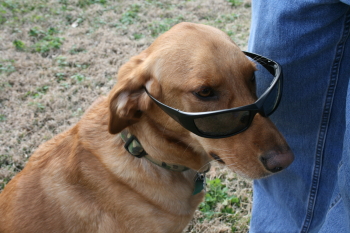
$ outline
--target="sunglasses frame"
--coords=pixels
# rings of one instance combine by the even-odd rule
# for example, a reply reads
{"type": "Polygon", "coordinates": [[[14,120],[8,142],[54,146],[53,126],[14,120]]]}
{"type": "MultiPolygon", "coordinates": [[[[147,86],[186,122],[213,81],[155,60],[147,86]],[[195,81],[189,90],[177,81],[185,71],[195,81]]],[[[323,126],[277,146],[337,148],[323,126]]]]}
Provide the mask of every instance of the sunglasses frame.
{"type": "Polygon", "coordinates": [[[226,109],[213,111],[201,112],[185,112],[171,107],[164,104],[153,97],[148,91],[144,86],[144,88],[149,97],[166,113],[181,125],[188,130],[199,136],[207,138],[211,138],[216,139],[229,137],[241,133],[249,128],[256,114],[259,113],[264,117],[270,116],[277,108],[280,102],[282,93],[283,82],[283,75],[281,66],[276,62],[272,60],[257,54],[243,51],[244,54],[260,64],[271,73],[274,77],[270,85],[267,89],[255,103],[248,105],[237,107],[230,109],[226,109]],[[202,132],[198,129],[193,119],[217,115],[220,114],[232,112],[237,112],[239,111],[249,111],[249,122],[245,128],[236,132],[228,134],[222,135],[209,135],[202,132]],[[274,107],[272,111],[267,114],[264,111],[263,106],[265,101],[276,84],[280,85],[279,86],[279,92],[277,100],[274,107]]]}

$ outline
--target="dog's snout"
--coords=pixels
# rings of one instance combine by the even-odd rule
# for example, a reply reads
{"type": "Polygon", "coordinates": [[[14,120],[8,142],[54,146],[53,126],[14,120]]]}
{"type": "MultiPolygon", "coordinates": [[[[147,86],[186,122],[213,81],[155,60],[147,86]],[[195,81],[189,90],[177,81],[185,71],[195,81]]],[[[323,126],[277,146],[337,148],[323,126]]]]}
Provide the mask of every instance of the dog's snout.
{"type": "Polygon", "coordinates": [[[278,172],[286,168],[292,163],[294,159],[294,155],[291,150],[281,152],[277,151],[271,151],[261,156],[260,159],[266,169],[271,172],[274,173],[278,172]]]}

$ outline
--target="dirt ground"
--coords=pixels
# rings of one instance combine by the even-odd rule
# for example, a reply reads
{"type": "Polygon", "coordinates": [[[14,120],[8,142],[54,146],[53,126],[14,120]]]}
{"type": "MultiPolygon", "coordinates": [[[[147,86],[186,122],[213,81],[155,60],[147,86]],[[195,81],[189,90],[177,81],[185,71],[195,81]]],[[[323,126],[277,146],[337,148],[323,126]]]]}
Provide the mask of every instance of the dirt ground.
{"type": "MultiPolygon", "coordinates": [[[[250,12],[250,0],[150,0],[144,1],[132,0],[128,1],[88,0],[6,0],[0,2],[0,192],[12,177],[22,169],[30,156],[39,145],[75,124],[87,108],[98,96],[107,94],[116,81],[115,77],[120,66],[151,44],[156,37],[177,23],[184,21],[212,25],[226,32],[242,49],[246,49],[249,34],[250,12]]],[[[214,165],[207,177],[210,181],[219,178],[221,183],[217,186],[212,184],[207,187],[216,201],[210,213],[198,209],[193,220],[185,232],[248,232],[252,197],[251,182],[238,177],[226,168],[214,165]],[[224,198],[219,197],[219,192],[224,198]]]]}

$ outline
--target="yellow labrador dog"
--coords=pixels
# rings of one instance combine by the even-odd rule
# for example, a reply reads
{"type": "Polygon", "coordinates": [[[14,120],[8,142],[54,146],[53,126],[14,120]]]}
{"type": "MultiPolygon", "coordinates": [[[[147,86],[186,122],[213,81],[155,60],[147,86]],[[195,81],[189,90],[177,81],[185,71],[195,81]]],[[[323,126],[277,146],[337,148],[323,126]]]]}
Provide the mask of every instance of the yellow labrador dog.
{"type": "Polygon", "coordinates": [[[262,178],[285,168],[293,161],[293,155],[283,137],[267,117],[277,107],[281,93],[282,77],[279,65],[269,59],[250,53],[243,53],[224,32],[209,26],[190,23],[180,23],[162,35],[149,47],[120,68],[116,83],[108,97],[96,100],[76,125],[40,146],[32,156],[23,171],[13,178],[0,195],[0,233],[8,233],[75,232],[88,233],[134,233],[139,232],[148,233],[182,232],[191,219],[194,212],[203,198],[203,175],[209,168],[210,161],[216,160],[242,175],[254,179],[262,178]],[[270,88],[258,99],[255,93],[255,62],[261,63],[274,77],[270,88]]]}

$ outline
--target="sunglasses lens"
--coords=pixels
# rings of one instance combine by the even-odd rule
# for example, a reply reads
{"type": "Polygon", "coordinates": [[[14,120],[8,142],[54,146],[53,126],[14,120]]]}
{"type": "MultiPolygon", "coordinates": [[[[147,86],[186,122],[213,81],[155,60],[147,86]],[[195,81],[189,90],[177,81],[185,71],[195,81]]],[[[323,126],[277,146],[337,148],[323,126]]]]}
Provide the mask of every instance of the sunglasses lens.
{"type": "Polygon", "coordinates": [[[267,116],[271,115],[276,109],[278,105],[279,101],[281,97],[281,81],[279,80],[270,91],[267,96],[262,107],[264,115],[267,116]]]}
{"type": "Polygon", "coordinates": [[[249,111],[237,111],[235,112],[231,112],[213,115],[205,117],[199,118],[194,119],[194,122],[198,130],[203,134],[211,136],[223,136],[232,134],[237,133],[245,129],[250,125],[251,115],[249,111]]]}

